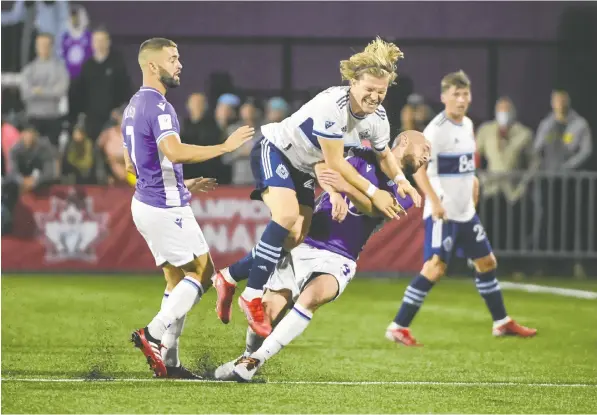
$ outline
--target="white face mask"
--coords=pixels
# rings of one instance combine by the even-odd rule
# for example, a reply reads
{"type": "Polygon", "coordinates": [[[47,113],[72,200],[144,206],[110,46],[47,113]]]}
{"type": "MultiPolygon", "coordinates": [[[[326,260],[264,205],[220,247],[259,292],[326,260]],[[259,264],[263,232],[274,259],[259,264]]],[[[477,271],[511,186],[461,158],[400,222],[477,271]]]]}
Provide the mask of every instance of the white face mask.
{"type": "Polygon", "coordinates": [[[510,114],[509,112],[499,111],[501,112],[496,112],[496,116],[495,117],[497,122],[500,127],[505,127],[509,125],[510,121],[510,114]]]}

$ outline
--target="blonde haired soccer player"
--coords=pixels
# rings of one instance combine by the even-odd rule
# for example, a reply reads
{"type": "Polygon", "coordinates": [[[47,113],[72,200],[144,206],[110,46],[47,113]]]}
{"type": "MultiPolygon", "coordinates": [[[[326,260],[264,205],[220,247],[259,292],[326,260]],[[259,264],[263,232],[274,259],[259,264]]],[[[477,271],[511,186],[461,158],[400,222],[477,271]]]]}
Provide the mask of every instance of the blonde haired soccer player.
{"type": "MultiPolygon", "coordinates": [[[[368,180],[359,174],[343,157],[346,149],[360,145],[362,139],[372,143],[382,171],[398,185],[400,196],[410,195],[416,205],[420,205],[420,196],[405,178],[389,148],[390,128],[386,113],[381,104],[389,88],[396,80],[397,61],[404,56],[397,46],[377,38],[362,51],[341,62],[340,71],[343,80],[348,81],[350,85],[332,87],[320,93],[289,117],[280,122],[262,126],[263,138],[255,145],[251,155],[253,173],[257,187],[250,197],[263,201],[269,207],[272,217],[259,242],[246,257],[216,275],[213,280],[218,293],[217,310],[219,318],[226,324],[230,318],[230,308],[237,279],[248,276],[247,287],[239,298],[239,305],[244,312],[252,329],[263,338],[271,332],[271,324],[263,311],[262,298],[264,285],[283,254],[283,249],[290,250],[303,240],[310,227],[314,204],[314,165],[324,160],[330,168],[336,171],[350,184],[369,197],[374,206],[388,218],[396,218],[401,209],[387,192],[381,192],[368,180]]],[[[341,221],[346,216],[347,204],[339,194],[324,187],[330,194],[335,219],[341,221]]]]}
{"type": "Polygon", "coordinates": [[[211,180],[183,180],[182,163],[198,163],[235,150],[250,139],[254,133],[253,129],[245,126],[238,129],[222,144],[214,146],[197,146],[180,143],[179,124],[175,110],[165,97],[167,90],[179,86],[182,67],[177,46],[173,41],[162,38],[154,38],[146,41],[140,47],[138,59],[143,75],[143,85],[131,99],[123,114],[122,131],[124,138],[126,169],[136,175],[136,189],[131,205],[132,216],[137,229],[146,241],[155,259],[156,265],[162,268],[167,282],[167,286],[160,311],[147,326],[132,332],[132,341],[143,353],[157,377],[197,378],[192,373],[182,367],[178,358],[178,338],[182,331],[186,314],[198,301],[211,284],[211,278],[215,272],[208,246],[189,204],[192,191],[208,190],[214,186],[211,180]],[[166,350],[162,357],[162,347],[166,350]]]}
{"type": "Polygon", "coordinates": [[[472,99],[470,79],[463,71],[448,74],[441,80],[441,100],[445,107],[444,111],[436,116],[424,130],[424,134],[431,144],[431,158],[427,169],[419,169],[413,177],[426,196],[424,211],[425,231],[424,264],[420,274],[413,279],[405,292],[401,306],[394,320],[386,330],[386,336],[389,340],[409,346],[419,345],[410,332],[409,327],[429,291],[444,274],[454,251],[461,249],[466,257],[471,259],[474,265],[478,292],[485,301],[493,320],[493,336],[514,335],[525,337],[535,336],[536,330],[519,325],[507,315],[501,291],[496,275],[497,262],[484,229],[475,210],[478,189],[474,156],[476,149],[473,124],[466,114],[472,99]]]}

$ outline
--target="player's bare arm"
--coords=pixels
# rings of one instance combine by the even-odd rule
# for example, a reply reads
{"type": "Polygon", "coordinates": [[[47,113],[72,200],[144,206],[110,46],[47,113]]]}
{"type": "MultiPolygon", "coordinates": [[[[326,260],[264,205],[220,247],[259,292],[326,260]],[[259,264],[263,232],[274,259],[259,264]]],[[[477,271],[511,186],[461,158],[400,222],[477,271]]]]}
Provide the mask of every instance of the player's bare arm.
{"type": "Polygon", "coordinates": [[[227,140],[222,144],[211,146],[201,146],[186,144],[182,143],[176,134],[172,134],[166,137],[159,142],[159,147],[163,154],[173,163],[183,163],[187,164],[194,163],[198,163],[212,159],[235,150],[254,137],[254,130],[252,127],[242,126],[229,136],[227,140]]]}
{"type": "Polygon", "coordinates": [[[421,203],[421,197],[417,191],[406,178],[396,159],[393,155],[390,149],[386,146],[384,150],[376,153],[380,168],[387,177],[391,177],[398,187],[398,192],[401,197],[405,197],[406,194],[410,195],[415,206],[420,207],[421,203]]]}
{"type": "Polygon", "coordinates": [[[212,178],[206,178],[200,177],[198,178],[188,179],[184,181],[184,183],[188,190],[192,193],[204,193],[213,190],[217,187],[217,183],[216,179],[212,178]]]}
{"type": "Polygon", "coordinates": [[[473,201],[475,206],[479,205],[478,204],[479,198],[479,179],[475,176],[474,175],[473,184],[473,201]]]}
{"type": "Polygon", "coordinates": [[[124,152],[125,168],[127,172],[136,176],[136,172],[134,167],[132,163],[127,149],[125,147],[124,152]]]}
{"type": "Polygon", "coordinates": [[[445,219],[446,215],[445,210],[442,205],[439,197],[434,190],[430,182],[426,169],[421,168],[413,176],[417,184],[432,204],[432,214],[435,219],[445,219]]]}
{"type": "Polygon", "coordinates": [[[401,210],[395,198],[390,195],[386,192],[381,192],[368,180],[361,176],[347,160],[343,157],[344,143],[340,140],[331,140],[318,138],[324,157],[326,164],[331,168],[341,174],[343,178],[361,192],[367,195],[371,200],[374,206],[388,218],[393,219],[398,217],[398,214],[401,210]]]}
{"type": "Polygon", "coordinates": [[[373,217],[383,216],[381,212],[376,208],[368,197],[346,181],[342,177],[339,173],[334,170],[329,168],[325,163],[319,163],[315,169],[319,183],[325,191],[324,187],[331,188],[336,192],[345,194],[357,209],[360,212],[368,216],[373,217]]]}
{"type": "MultiPolygon", "coordinates": [[[[326,171],[332,171],[322,162],[315,164],[314,170],[319,184],[322,189],[329,194],[332,207],[332,218],[336,221],[341,222],[345,219],[348,212],[348,206],[340,192],[331,182],[329,178],[326,181],[326,176],[321,176],[326,171]]],[[[334,172],[338,175],[338,173],[334,172]]]]}

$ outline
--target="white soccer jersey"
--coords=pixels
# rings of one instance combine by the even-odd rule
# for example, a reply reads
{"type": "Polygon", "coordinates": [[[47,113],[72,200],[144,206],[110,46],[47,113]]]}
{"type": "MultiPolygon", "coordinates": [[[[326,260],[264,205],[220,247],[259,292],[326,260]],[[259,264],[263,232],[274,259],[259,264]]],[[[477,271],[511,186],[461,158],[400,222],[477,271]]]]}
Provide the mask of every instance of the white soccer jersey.
{"type": "MultiPolygon", "coordinates": [[[[464,117],[462,124],[457,124],[447,119],[443,112],[435,117],[424,130],[424,135],[431,144],[431,158],[427,170],[431,185],[441,201],[449,220],[462,222],[470,220],[475,215],[475,208],[472,196],[475,170],[476,169],[474,156],[476,149],[473,123],[468,117],[464,117]]],[[[432,214],[431,204],[427,198],[425,203],[423,217],[427,218],[432,214]]]]}
{"type": "Polygon", "coordinates": [[[375,113],[363,117],[359,117],[352,113],[349,101],[349,86],[340,86],[329,88],[317,95],[289,117],[278,123],[271,123],[261,127],[262,134],[287,157],[295,168],[309,174],[314,174],[313,166],[324,159],[323,154],[318,141],[318,137],[333,140],[343,140],[345,148],[353,147],[361,145],[361,140],[369,140],[373,148],[378,151],[382,151],[388,144],[390,139],[390,128],[386,113],[383,107],[379,106],[375,113]]]}

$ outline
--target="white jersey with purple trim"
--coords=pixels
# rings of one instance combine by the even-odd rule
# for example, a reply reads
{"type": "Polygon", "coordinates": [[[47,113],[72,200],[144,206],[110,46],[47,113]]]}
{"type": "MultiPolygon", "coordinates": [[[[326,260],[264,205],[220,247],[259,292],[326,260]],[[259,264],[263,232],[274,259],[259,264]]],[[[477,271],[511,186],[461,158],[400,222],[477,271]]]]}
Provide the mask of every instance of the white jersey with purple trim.
{"type": "MultiPolygon", "coordinates": [[[[457,124],[447,118],[443,112],[435,117],[425,129],[423,134],[431,144],[431,156],[427,171],[432,187],[442,202],[448,219],[454,221],[463,222],[471,220],[476,213],[472,195],[474,178],[476,168],[474,156],[476,149],[473,124],[469,117],[464,117],[462,124],[457,124]]],[[[431,204],[427,198],[424,208],[423,217],[428,218],[432,212],[431,204]]]]}
{"type": "Polygon", "coordinates": [[[374,113],[361,117],[355,115],[350,108],[349,86],[338,86],[329,88],[317,95],[289,117],[278,123],[271,123],[261,127],[262,134],[286,156],[295,168],[309,174],[314,174],[313,166],[324,159],[317,137],[333,140],[343,140],[345,149],[360,146],[362,140],[369,140],[373,148],[378,151],[383,151],[388,145],[390,138],[390,128],[385,109],[380,105],[374,113]]]}

